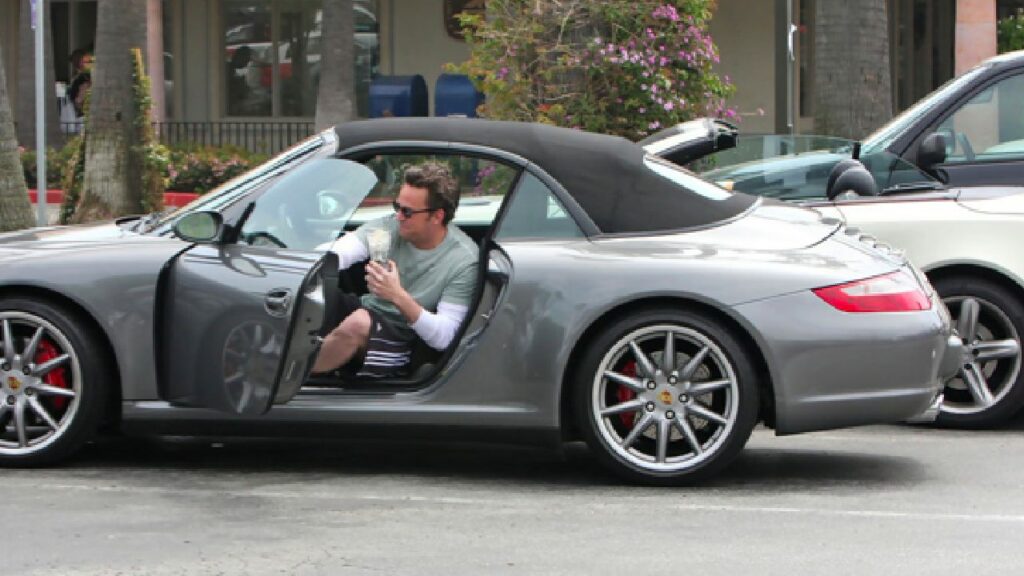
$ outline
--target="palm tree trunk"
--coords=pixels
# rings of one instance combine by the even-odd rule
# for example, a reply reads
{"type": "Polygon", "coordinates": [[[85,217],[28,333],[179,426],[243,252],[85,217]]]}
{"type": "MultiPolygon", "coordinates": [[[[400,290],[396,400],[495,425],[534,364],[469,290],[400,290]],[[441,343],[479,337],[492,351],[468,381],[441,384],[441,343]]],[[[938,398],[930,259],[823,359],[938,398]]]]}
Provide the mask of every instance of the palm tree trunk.
{"type": "Polygon", "coordinates": [[[135,0],[105,0],[98,4],[95,62],[92,74],[92,84],[86,133],[86,155],[83,193],[73,219],[77,223],[142,212],[142,167],[138,161],[138,155],[130,153],[135,138],[131,48],[146,49],[146,3],[135,0]]]}
{"type": "Polygon", "coordinates": [[[11,111],[3,62],[2,45],[0,45],[0,232],[27,228],[34,225],[31,206],[28,200],[26,186],[22,169],[11,111]]]}
{"type": "Polygon", "coordinates": [[[888,26],[886,0],[817,0],[815,27],[814,102],[815,112],[815,133],[861,139],[892,117],[892,102],[888,26]]]}
{"type": "Polygon", "coordinates": [[[354,62],[354,9],[352,0],[323,0],[322,33],[322,55],[315,121],[316,130],[322,130],[339,123],[353,119],[355,115],[354,62]]]}
{"type": "MultiPolygon", "coordinates": [[[[18,140],[24,147],[32,149],[37,148],[36,141],[35,47],[35,32],[31,26],[31,13],[30,0],[21,0],[20,5],[19,27],[18,64],[17,132],[18,140]]],[[[47,105],[45,119],[45,135],[48,146],[59,148],[63,143],[63,135],[60,128],[54,88],[55,84],[54,60],[53,56],[50,13],[50,1],[45,4],[44,33],[44,101],[47,105]]]]}

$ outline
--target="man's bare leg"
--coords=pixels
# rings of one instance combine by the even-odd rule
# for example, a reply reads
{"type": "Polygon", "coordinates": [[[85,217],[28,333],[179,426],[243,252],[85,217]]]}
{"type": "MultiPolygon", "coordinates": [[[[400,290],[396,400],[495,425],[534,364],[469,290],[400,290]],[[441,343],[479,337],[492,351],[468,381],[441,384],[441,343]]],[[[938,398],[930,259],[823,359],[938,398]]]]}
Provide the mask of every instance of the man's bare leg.
{"type": "Polygon", "coordinates": [[[365,309],[360,308],[350,314],[333,330],[325,338],[312,369],[312,373],[322,373],[331,371],[349,362],[359,350],[365,349],[368,341],[371,324],[371,317],[365,309]]]}

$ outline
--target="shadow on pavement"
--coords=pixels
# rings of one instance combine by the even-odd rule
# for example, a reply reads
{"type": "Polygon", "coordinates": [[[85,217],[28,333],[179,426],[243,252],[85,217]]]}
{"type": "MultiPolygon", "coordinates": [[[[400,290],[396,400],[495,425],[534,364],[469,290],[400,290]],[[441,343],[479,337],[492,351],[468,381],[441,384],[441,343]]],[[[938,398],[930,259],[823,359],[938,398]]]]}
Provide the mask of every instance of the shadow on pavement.
{"type": "MultiPolygon", "coordinates": [[[[626,483],[606,471],[582,443],[568,444],[562,453],[502,445],[324,441],[318,440],[172,438],[107,438],[89,445],[65,469],[94,473],[102,471],[131,470],[133,474],[194,473],[213,476],[234,474],[309,477],[354,476],[368,477],[415,476],[481,484],[519,482],[530,485],[573,486],[620,486],[626,483]]],[[[923,478],[922,465],[913,459],[867,453],[780,449],[748,448],[719,477],[690,489],[767,489],[783,491],[916,483],[923,478]]]]}

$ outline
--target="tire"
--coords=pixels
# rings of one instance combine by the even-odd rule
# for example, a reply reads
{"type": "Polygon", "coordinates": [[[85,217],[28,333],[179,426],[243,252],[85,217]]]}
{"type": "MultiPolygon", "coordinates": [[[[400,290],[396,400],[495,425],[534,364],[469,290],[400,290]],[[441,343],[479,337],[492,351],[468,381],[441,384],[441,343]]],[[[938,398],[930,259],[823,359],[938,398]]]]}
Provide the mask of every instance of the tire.
{"type": "Polygon", "coordinates": [[[0,301],[0,433],[0,465],[16,467],[41,466],[59,461],[71,455],[95,434],[104,412],[109,382],[113,381],[105,362],[106,352],[75,312],[56,304],[30,298],[13,298],[0,301]],[[40,338],[30,362],[23,362],[21,357],[31,345],[37,334],[40,338]]]}
{"type": "Polygon", "coordinates": [[[578,426],[590,448],[605,466],[632,482],[657,485],[675,485],[697,482],[716,474],[735,458],[747,442],[759,415],[759,389],[756,371],[748,353],[731,332],[703,314],[673,309],[646,309],[620,318],[605,328],[584,353],[574,381],[573,404],[578,426]],[[665,350],[671,341],[674,361],[664,365],[665,350]],[[636,350],[652,364],[653,375],[646,370],[636,350]]]}
{"type": "Polygon", "coordinates": [[[1024,331],[1024,305],[1011,291],[996,283],[984,279],[961,276],[938,279],[933,285],[952,314],[954,324],[964,340],[967,355],[958,375],[947,382],[944,391],[944,399],[936,423],[941,426],[974,429],[994,427],[1004,423],[1024,406],[1024,373],[1021,369],[1020,341],[1024,331]],[[964,318],[976,317],[976,329],[970,329],[964,318]],[[981,361],[977,359],[992,355],[1002,355],[981,361]],[[974,334],[962,334],[965,328],[974,334]],[[975,387],[967,386],[972,381],[975,387]],[[987,393],[979,387],[983,385],[987,393]]]}

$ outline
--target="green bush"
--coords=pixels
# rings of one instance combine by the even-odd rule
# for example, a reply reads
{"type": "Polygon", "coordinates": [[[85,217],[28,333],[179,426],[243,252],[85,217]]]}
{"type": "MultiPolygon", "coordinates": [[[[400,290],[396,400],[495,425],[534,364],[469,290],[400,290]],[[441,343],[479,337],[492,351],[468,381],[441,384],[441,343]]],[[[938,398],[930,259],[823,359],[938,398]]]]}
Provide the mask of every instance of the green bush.
{"type": "MultiPolygon", "coordinates": [[[[47,170],[47,180],[48,188],[60,188],[63,170],[71,155],[72,151],[70,146],[65,146],[59,150],[47,148],[46,160],[47,170]]],[[[37,188],[37,156],[35,150],[21,149],[21,160],[27,188],[37,188]]]]}
{"type": "MultiPolygon", "coordinates": [[[[213,147],[181,146],[168,149],[154,146],[149,149],[153,151],[151,163],[162,171],[167,190],[204,193],[266,161],[266,155],[249,152],[236,146],[213,147]]],[[[67,184],[65,173],[77,159],[79,165],[85,156],[80,153],[81,137],[76,137],[60,150],[47,149],[47,179],[49,187],[63,189],[67,184]]],[[[34,150],[21,150],[21,160],[26,181],[29,188],[36,188],[36,155],[34,150]]]]}
{"type": "Polygon", "coordinates": [[[1024,49],[1024,10],[1018,9],[1017,13],[997,21],[997,48],[999,53],[1019,50],[1024,49]]]}
{"type": "Polygon", "coordinates": [[[486,16],[460,16],[471,53],[470,60],[447,68],[470,76],[488,99],[478,112],[487,117],[506,120],[532,121],[620,135],[635,140],[682,121],[706,115],[736,119],[737,113],[724,102],[735,91],[727,76],[721,79],[713,69],[719,55],[707,29],[715,4],[714,0],[633,0],[629,2],[598,0],[559,1],[555,0],[489,0],[486,16]]]}
{"type": "Polygon", "coordinates": [[[168,189],[175,191],[204,193],[264,162],[268,158],[264,155],[252,153],[238,147],[230,146],[216,148],[206,147],[186,146],[171,148],[167,165],[168,189]]]}

